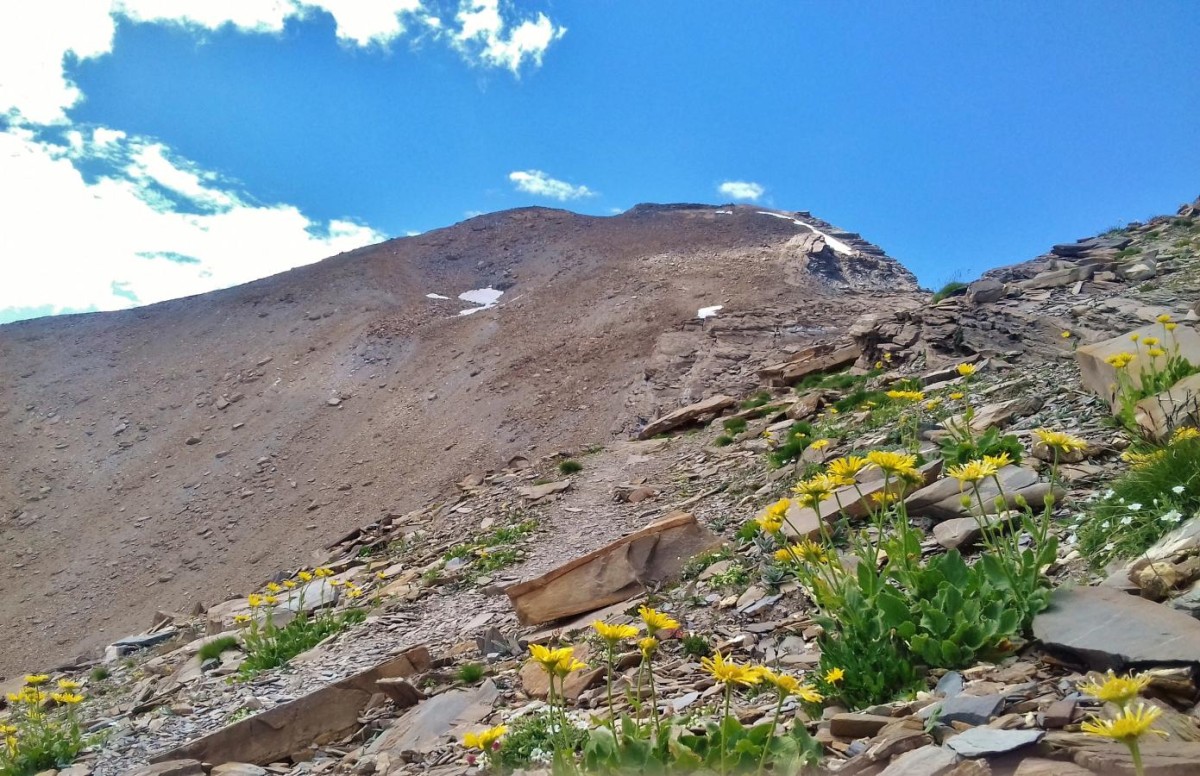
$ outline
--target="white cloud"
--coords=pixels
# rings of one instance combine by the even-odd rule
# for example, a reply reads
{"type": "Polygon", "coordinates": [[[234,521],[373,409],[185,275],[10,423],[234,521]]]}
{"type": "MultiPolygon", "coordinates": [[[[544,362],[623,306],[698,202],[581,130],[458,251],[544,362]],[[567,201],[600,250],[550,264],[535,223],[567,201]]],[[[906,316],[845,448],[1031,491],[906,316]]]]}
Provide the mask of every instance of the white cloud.
{"type": "Polygon", "coordinates": [[[0,3],[0,114],[16,114],[29,123],[44,124],[65,122],[67,111],[84,97],[65,71],[65,61],[99,57],[112,52],[116,19],[139,23],[170,24],[201,31],[231,26],[245,33],[272,34],[281,32],[289,19],[302,19],[317,11],[332,15],[338,40],[356,46],[387,45],[410,32],[406,22],[415,21],[421,29],[452,46],[473,63],[517,72],[527,63],[539,66],[548,47],[567,32],[543,14],[514,23],[506,20],[501,11],[501,0],[461,0],[454,28],[449,28],[420,0],[38,0],[0,3]]]}
{"type": "Polygon", "coordinates": [[[512,171],[508,176],[519,191],[563,201],[591,196],[595,195],[587,186],[581,185],[576,186],[554,178],[539,170],[512,171]]]}
{"type": "Polygon", "coordinates": [[[718,187],[718,192],[735,200],[744,200],[757,201],[765,192],[765,188],[760,184],[754,182],[740,181],[724,181],[718,187]]]}
{"type": "Polygon", "coordinates": [[[5,283],[0,286],[0,321],[14,317],[14,310],[61,311],[124,308],[240,284],[383,239],[377,231],[346,219],[317,224],[291,205],[256,205],[189,162],[172,158],[160,144],[107,129],[77,130],[78,144],[24,127],[0,133],[0,210],[5,216],[5,283]],[[86,178],[77,164],[104,171],[86,178]]]}
{"type": "Polygon", "coordinates": [[[563,37],[567,31],[565,27],[555,25],[544,13],[538,13],[535,19],[524,19],[514,27],[504,19],[500,7],[500,0],[462,0],[456,19],[460,27],[453,37],[456,47],[471,59],[485,65],[507,68],[516,74],[527,59],[539,66],[545,52],[553,42],[563,37]]]}

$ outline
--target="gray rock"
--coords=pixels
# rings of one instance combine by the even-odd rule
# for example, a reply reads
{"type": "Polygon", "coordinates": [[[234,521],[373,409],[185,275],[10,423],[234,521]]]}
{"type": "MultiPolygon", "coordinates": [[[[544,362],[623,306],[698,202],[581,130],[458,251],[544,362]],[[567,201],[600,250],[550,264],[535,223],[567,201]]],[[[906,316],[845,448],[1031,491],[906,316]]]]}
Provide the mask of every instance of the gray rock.
{"type": "Polygon", "coordinates": [[[1138,282],[1150,279],[1156,276],[1157,272],[1157,266],[1156,262],[1150,261],[1139,261],[1121,268],[1120,272],[1126,280],[1138,282]]]}
{"type": "Polygon", "coordinates": [[[128,636],[117,641],[112,644],[122,655],[162,643],[174,637],[177,632],[173,627],[156,633],[128,636]]]}
{"type": "Polygon", "coordinates": [[[987,727],[976,727],[950,738],[945,744],[961,756],[971,758],[1004,754],[1038,742],[1045,733],[1039,730],[1005,730],[987,727]]]}
{"type": "Polygon", "coordinates": [[[1052,594],[1050,607],[1033,620],[1033,634],[1047,649],[1079,657],[1092,668],[1122,670],[1129,666],[1173,664],[1200,664],[1200,622],[1184,613],[1105,586],[1077,588],[1061,588],[1052,594]]]}
{"type": "Polygon", "coordinates": [[[926,707],[919,712],[918,716],[923,719],[928,719],[936,714],[938,721],[942,723],[959,722],[971,725],[983,725],[997,715],[1003,705],[1004,697],[1000,695],[977,696],[971,695],[958,695],[926,707]]]}
{"type": "Polygon", "coordinates": [[[128,772],[123,776],[203,776],[204,772],[200,762],[193,759],[179,759],[164,761],[152,764],[128,772]]]}
{"type": "Polygon", "coordinates": [[[963,676],[958,671],[949,671],[940,678],[935,688],[935,693],[944,697],[953,697],[962,693],[965,685],[963,676]]]}
{"type": "Polygon", "coordinates": [[[934,745],[927,745],[902,754],[895,758],[878,776],[939,776],[957,764],[959,757],[954,751],[934,745]]]}
{"type": "Polygon", "coordinates": [[[1006,293],[1005,285],[997,280],[987,279],[982,279],[971,283],[967,288],[966,297],[971,304],[982,304],[996,301],[1004,297],[1006,293]]]}

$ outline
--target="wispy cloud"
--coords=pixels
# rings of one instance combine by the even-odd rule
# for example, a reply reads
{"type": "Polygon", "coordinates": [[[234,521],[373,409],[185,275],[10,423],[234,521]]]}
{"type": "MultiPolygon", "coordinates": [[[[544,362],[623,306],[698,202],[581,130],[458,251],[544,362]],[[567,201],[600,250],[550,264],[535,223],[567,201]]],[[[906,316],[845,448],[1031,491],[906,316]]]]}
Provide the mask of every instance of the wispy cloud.
{"type": "Polygon", "coordinates": [[[463,0],[455,19],[460,27],[453,37],[456,47],[469,58],[485,65],[505,68],[516,74],[527,60],[540,67],[545,52],[553,42],[563,37],[567,31],[565,27],[556,25],[543,13],[538,13],[535,18],[522,20],[515,24],[505,20],[500,7],[500,0],[463,0]]]}
{"type": "Polygon", "coordinates": [[[593,196],[594,192],[584,185],[574,185],[551,177],[543,171],[533,169],[511,172],[508,177],[519,191],[563,201],[593,196]]]}
{"type": "Polygon", "coordinates": [[[735,200],[743,200],[756,201],[765,194],[765,188],[760,183],[745,181],[724,181],[718,187],[718,192],[735,200]]]}

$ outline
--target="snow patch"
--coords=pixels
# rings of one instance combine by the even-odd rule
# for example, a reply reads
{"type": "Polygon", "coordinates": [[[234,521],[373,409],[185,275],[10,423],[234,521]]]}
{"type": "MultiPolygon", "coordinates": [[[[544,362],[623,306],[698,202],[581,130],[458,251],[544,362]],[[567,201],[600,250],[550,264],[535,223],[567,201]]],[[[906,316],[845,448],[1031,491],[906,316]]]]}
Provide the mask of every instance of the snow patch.
{"type": "Polygon", "coordinates": [[[699,308],[697,314],[697,318],[704,319],[715,316],[717,312],[724,308],[721,304],[714,306],[699,308]]]}
{"type": "Polygon", "coordinates": [[[458,295],[458,299],[475,304],[480,306],[459,311],[459,315],[469,315],[495,306],[504,291],[488,288],[471,290],[462,293],[458,295]]]}
{"type": "Polygon", "coordinates": [[[855,251],[851,246],[842,241],[832,237],[820,230],[806,223],[785,214],[776,213],[767,211],[757,211],[758,214],[771,216],[791,221],[794,225],[804,227],[808,229],[822,237],[828,246],[837,252],[846,255],[852,255],[855,251]]]}
{"type": "Polygon", "coordinates": [[[437,300],[447,300],[450,298],[436,293],[427,293],[426,298],[437,300]]]}
{"type": "Polygon", "coordinates": [[[729,210],[715,210],[714,213],[717,214],[732,215],[733,211],[729,210]]]}

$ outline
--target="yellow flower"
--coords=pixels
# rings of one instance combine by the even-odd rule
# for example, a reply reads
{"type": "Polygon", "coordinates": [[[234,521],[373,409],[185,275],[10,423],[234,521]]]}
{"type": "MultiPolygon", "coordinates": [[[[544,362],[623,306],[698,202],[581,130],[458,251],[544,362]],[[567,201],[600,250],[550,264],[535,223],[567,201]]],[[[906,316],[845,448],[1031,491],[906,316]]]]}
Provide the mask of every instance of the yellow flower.
{"type": "Polygon", "coordinates": [[[344,580],[330,579],[328,584],[334,587],[338,587],[346,584],[344,580]]]}
{"type": "Polygon", "coordinates": [[[1133,675],[1117,676],[1110,670],[1102,682],[1090,682],[1079,684],[1078,689],[1082,692],[1098,700],[1114,703],[1123,707],[1135,699],[1151,683],[1151,677],[1147,675],[1135,677],[1133,675]]]}
{"type": "Polygon", "coordinates": [[[376,574],[376,578],[382,581],[388,578],[384,571],[378,571],[376,574]]]}
{"type": "Polygon", "coordinates": [[[1166,351],[1164,349],[1157,347],[1153,347],[1148,350],[1148,355],[1152,358],[1156,358],[1161,357],[1166,355],[1166,351]]]}
{"type": "Polygon", "coordinates": [[[631,625],[614,625],[599,621],[594,621],[592,626],[602,639],[607,642],[610,646],[615,646],[618,642],[636,637],[639,631],[638,627],[631,625]]]}
{"type": "Polygon", "coordinates": [[[1156,321],[1160,323],[1168,323],[1171,321],[1171,317],[1168,313],[1163,313],[1156,317],[1156,321]]]}
{"type": "Polygon", "coordinates": [[[1064,330],[1060,333],[1060,337],[1064,339],[1069,339],[1072,335],[1072,331],[1064,330]]]}
{"type": "Polygon", "coordinates": [[[296,581],[288,579],[290,580],[286,580],[282,583],[284,588],[290,589],[294,589],[297,585],[296,581]]]}
{"type": "Polygon", "coordinates": [[[782,518],[772,512],[768,511],[754,521],[765,532],[769,534],[774,534],[781,530],[783,523],[782,518]]]}
{"type": "Polygon", "coordinates": [[[573,647],[564,647],[552,649],[539,644],[530,644],[529,648],[533,661],[539,663],[547,673],[552,673],[557,665],[564,660],[570,660],[573,655],[573,647]]]}
{"type": "Polygon", "coordinates": [[[949,394],[949,398],[954,401],[960,400],[964,398],[965,394],[961,392],[954,392],[949,394]]]}
{"type": "Polygon", "coordinates": [[[1167,332],[1173,332],[1178,326],[1178,324],[1174,322],[1170,322],[1163,325],[1167,332]]]}
{"type": "Polygon", "coordinates": [[[69,691],[77,690],[81,687],[81,683],[68,679],[61,679],[57,681],[57,685],[60,690],[69,691]]]}
{"type": "Polygon", "coordinates": [[[35,706],[40,704],[45,701],[47,697],[46,693],[34,687],[24,687],[19,694],[19,700],[27,704],[35,706]]]}
{"type": "Polygon", "coordinates": [[[883,355],[883,360],[889,362],[892,360],[892,354],[889,352],[885,352],[883,355]]]}
{"type": "Polygon", "coordinates": [[[844,670],[839,667],[829,669],[824,678],[825,681],[831,684],[835,684],[839,682],[844,678],[845,674],[844,670]]]}
{"type": "Polygon", "coordinates": [[[1170,444],[1174,444],[1186,441],[1200,438],[1200,429],[1193,427],[1181,427],[1175,430],[1171,438],[1170,444]]]}
{"type": "Polygon", "coordinates": [[[1050,448],[1065,454],[1084,449],[1088,446],[1086,441],[1062,432],[1041,428],[1033,432],[1040,442],[1050,448]]]}
{"type": "Polygon", "coordinates": [[[45,674],[34,674],[32,675],[26,675],[24,681],[27,686],[34,687],[42,685],[49,681],[49,676],[45,674]]]}
{"type": "Polygon", "coordinates": [[[1141,453],[1126,451],[1121,454],[1121,459],[1129,463],[1134,469],[1143,469],[1148,467],[1160,460],[1165,456],[1167,451],[1160,449],[1150,453],[1141,453]]]}
{"type": "Polygon", "coordinates": [[[275,606],[278,602],[277,596],[271,595],[267,595],[263,597],[263,601],[270,606],[275,606]]]}
{"type": "Polygon", "coordinates": [[[986,463],[996,467],[997,469],[1001,469],[1012,464],[1013,460],[1007,451],[994,455],[985,455],[982,460],[986,463]]]}
{"type": "Polygon", "coordinates": [[[964,376],[972,376],[978,370],[974,364],[962,363],[955,368],[959,375],[964,376]]]}
{"type": "Polygon", "coordinates": [[[1142,343],[1149,347],[1153,347],[1159,344],[1160,340],[1156,337],[1148,337],[1150,336],[1142,338],[1142,343]]]}
{"type": "Polygon", "coordinates": [[[357,598],[362,596],[363,592],[361,588],[355,585],[351,585],[347,584],[347,593],[348,597],[353,598],[357,598]]]}
{"type": "Polygon", "coordinates": [[[233,620],[234,624],[241,624],[248,623],[251,619],[251,615],[244,613],[239,613],[234,615],[233,620]]]}
{"type": "Polygon", "coordinates": [[[866,457],[850,455],[838,458],[829,462],[826,469],[828,475],[835,480],[849,484],[868,464],[866,457]]]}
{"type": "Polygon", "coordinates": [[[1165,737],[1167,733],[1152,728],[1153,723],[1161,716],[1162,712],[1160,708],[1142,703],[1125,706],[1113,720],[1104,720],[1094,717],[1080,726],[1083,732],[1128,744],[1134,742],[1147,733],[1165,737]]]}
{"type": "Polygon", "coordinates": [[[877,360],[874,365],[874,368],[878,370],[883,368],[884,364],[882,360],[877,360]]]}
{"type": "Polygon", "coordinates": [[[587,664],[573,657],[567,657],[556,663],[552,671],[553,675],[559,678],[564,678],[573,672],[581,670],[588,667],[587,664]]]}
{"type": "Polygon", "coordinates": [[[941,397],[935,397],[927,400],[924,404],[924,408],[931,411],[935,410],[942,404],[943,400],[941,397]]]}
{"type": "Polygon", "coordinates": [[[1126,367],[1135,359],[1134,355],[1126,352],[1122,352],[1105,358],[1106,363],[1118,369],[1122,369],[1126,367]]]}
{"type": "Polygon", "coordinates": [[[738,684],[751,685],[759,683],[759,675],[756,669],[725,660],[719,652],[710,657],[701,658],[701,666],[712,675],[714,679],[726,684],[738,684]]]}
{"type": "Polygon", "coordinates": [[[300,570],[297,575],[301,581],[306,582],[311,581],[314,577],[313,573],[309,572],[305,570],[300,570]]]}
{"type": "Polygon", "coordinates": [[[466,733],[463,739],[463,745],[468,748],[475,749],[486,752],[491,750],[496,742],[506,734],[508,728],[504,725],[500,725],[477,733],[466,733]]]}
{"type": "Polygon", "coordinates": [[[333,576],[333,572],[329,568],[322,567],[315,569],[314,574],[317,578],[323,578],[333,576]]]}
{"type": "Polygon", "coordinates": [[[774,553],[774,557],[777,561],[786,562],[793,560],[799,560],[804,562],[821,564],[827,562],[828,557],[823,547],[814,541],[804,539],[787,547],[779,549],[774,553]]]}
{"type": "Polygon", "coordinates": [[[830,441],[825,438],[821,438],[815,440],[811,442],[809,446],[813,449],[817,450],[821,450],[829,446],[830,441]]]}
{"type": "Polygon", "coordinates": [[[887,506],[899,501],[899,494],[888,491],[880,491],[870,494],[870,498],[877,506],[887,506]]]}
{"type": "Polygon", "coordinates": [[[1135,332],[1135,333],[1130,334],[1130,340],[1136,343],[1140,338],[1140,334],[1135,332]]]}
{"type": "Polygon", "coordinates": [[[885,473],[906,477],[916,474],[916,456],[912,454],[890,451],[875,450],[867,453],[867,460],[885,473]]]}
{"type": "Polygon", "coordinates": [[[16,755],[19,744],[18,739],[12,735],[8,735],[5,739],[6,746],[12,755],[16,755]]]}
{"type": "Polygon", "coordinates": [[[901,390],[891,390],[886,392],[886,396],[894,400],[914,401],[920,401],[925,398],[925,394],[921,391],[901,390]]]}
{"type": "Polygon", "coordinates": [[[280,585],[274,582],[269,582],[266,586],[266,590],[270,593],[279,593],[282,589],[280,585]]]}
{"type": "Polygon", "coordinates": [[[819,474],[795,484],[792,490],[799,496],[798,501],[802,506],[815,508],[819,503],[824,501],[831,497],[833,492],[840,486],[840,482],[825,474],[819,474]]]}
{"type": "Polygon", "coordinates": [[[653,655],[659,644],[658,640],[653,637],[644,637],[637,642],[640,651],[644,659],[648,659],[653,655]]]}
{"type": "Polygon", "coordinates": [[[828,412],[833,415],[837,415],[840,412],[837,407],[831,406],[828,408],[828,412]]]}
{"type": "Polygon", "coordinates": [[[792,695],[797,696],[806,702],[817,703],[823,701],[823,696],[810,685],[800,683],[795,677],[788,674],[777,673],[764,666],[759,666],[754,669],[758,674],[760,681],[771,685],[778,690],[781,696],[786,697],[792,695]]]}
{"type": "Polygon", "coordinates": [[[250,608],[259,608],[263,602],[263,597],[258,594],[250,594],[247,599],[247,603],[250,608]]]}
{"type": "Polygon", "coordinates": [[[959,481],[961,485],[968,483],[975,483],[997,474],[997,468],[994,464],[984,460],[974,460],[947,469],[947,475],[959,481]]]}
{"type": "Polygon", "coordinates": [[[63,705],[74,705],[82,702],[84,698],[81,694],[73,693],[51,693],[51,698],[55,703],[63,705]]]}
{"type": "Polygon", "coordinates": [[[645,606],[639,608],[639,615],[645,624],[649,635],[665,630],[674,630],[680,628],[680,623],[666,614],[645,606]]]}
{"type": "Polygon", "coordinates": [[[0,724],[0,736],[9,736],[15,734],[18,730],[17,726],[10,725],[0,724]]]}

